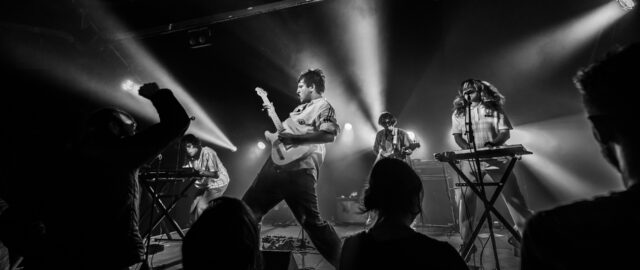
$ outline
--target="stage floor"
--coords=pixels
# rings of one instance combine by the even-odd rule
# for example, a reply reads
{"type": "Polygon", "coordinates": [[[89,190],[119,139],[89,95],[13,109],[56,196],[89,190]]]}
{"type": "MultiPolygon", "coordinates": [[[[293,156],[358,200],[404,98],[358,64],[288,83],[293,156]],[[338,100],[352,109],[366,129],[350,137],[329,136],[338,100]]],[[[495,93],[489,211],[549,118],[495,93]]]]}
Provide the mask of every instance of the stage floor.
{"type": "MultiPolygon", "coordinates": [[[[291,251],[299,269],[306,269],[329,270],[334,268],[323,259],[314,248],[300,248],[301,238],[301,227],[294,225],[273,226],[269,225],[263,225],[261,230],[262,250],[268,250],[291,251]]],[[[163,250],[150,256],[151,266],[155,269],[170,269],[175,270],[182,269],[180,248],[181,244],[178,236],[174,231],[171,235],[174,240],[167,240],[167,235],[152,237],[152,244],[162,245],[163,250]]],[[[495,230],[497,251],[501,270],[519,269],[519,257],[515,256],[514,249],[507,241],[509,236],[507,230],[499,228],[495,230]]],[[[457,249],[461,246],[461,239],[459,234],[448,227],[417,226],[417,231],[436,239],[447,242],[457,249]]],[[[483,252],[478,251],[474,257],[469,261],[469,265],[474,265],[484,269],[496,269],[493,253],[489,239],[489,235],[486,230],[481,233],[478,241],[487,242],[483,252]]],[[[356,225],[334,224],[335,229],[341,240],[364,229],[363,225],[356,225]]],[[[306,235],[305,243],[310,244],[306,235]]]]}

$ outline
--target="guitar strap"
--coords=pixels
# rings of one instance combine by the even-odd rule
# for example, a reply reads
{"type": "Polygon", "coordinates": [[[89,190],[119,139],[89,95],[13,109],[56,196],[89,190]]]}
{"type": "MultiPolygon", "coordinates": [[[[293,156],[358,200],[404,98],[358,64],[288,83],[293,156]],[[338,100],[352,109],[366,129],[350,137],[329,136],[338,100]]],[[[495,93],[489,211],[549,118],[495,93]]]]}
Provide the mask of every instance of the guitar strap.
{"type": "Polygon", "coordinates": [[[393,148],[396,149],[398,145],[398,138],[397,134],[398,132],[398,128],[394,127],[392,132],[393,140],[392,145],[393,143],[393,148]]]}

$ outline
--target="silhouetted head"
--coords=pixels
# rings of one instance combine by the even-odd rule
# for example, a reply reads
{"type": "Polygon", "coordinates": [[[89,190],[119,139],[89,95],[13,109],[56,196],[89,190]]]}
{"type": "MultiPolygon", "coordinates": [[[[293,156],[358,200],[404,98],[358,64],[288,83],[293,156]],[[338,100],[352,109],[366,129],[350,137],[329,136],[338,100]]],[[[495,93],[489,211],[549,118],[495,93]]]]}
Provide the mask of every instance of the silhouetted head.
{"type": "Polygon", "coordinates": [[[411,167],[403,161],[391,158],[385,158],[376,162],[370,173],[369,180],[369,187],[365,190],[364,203],[364,212],[376,211],[380,218],[404,218],[408,216],[414,218],[422,211],[421,204],[423,193],[422,183],[419,177],[411,167]]]}
{"type": "Polygon", "coordinates": [[[182,137],[181,141],[181,145],[182,147],[185,151],[188,159],[192,159],[197,158],[202,148],[202,145],[201,140],[194,135],[192,134],[187,134],[182,137]]]}
{"type": "Polygon", "coordinates": [[[244,202],[238,199],[229,197],[220,197],[211,201],[209,206],[193,225],[185,236],[182,246],[182,263],[185,270],[208,269],[253,270],[262,269],[262,261],[259,246],[260,241],[258,225],[249,208],[244,202]]]}
{"type": "Polygon", "coordinates": [[[86,123],[84,134],[85,139],[93,141],[106,141],[125,138],[134,135],[136,131],[137,125],[136,121],[131,115],[124,111],[116,108],[102,108],[91,114],[86,123]]]}
{"type": "Polygon", "coordinates": [[[638,122],[637,99],[632,97],[640,88],[638,81],[640,77],[640,70],[637,65],[640,61],[640,44],[636,43],[610,52],[602,59],[579,71],[574,78],[576,86],[582,95],[584,104],[588,117],[591,122],[595,138],[600,145],[603,155],[613,166],[621,172],[627,185],[637,182],[639,165],[640,145],[637,140],[640,136],[636,123],[638,122]]]}

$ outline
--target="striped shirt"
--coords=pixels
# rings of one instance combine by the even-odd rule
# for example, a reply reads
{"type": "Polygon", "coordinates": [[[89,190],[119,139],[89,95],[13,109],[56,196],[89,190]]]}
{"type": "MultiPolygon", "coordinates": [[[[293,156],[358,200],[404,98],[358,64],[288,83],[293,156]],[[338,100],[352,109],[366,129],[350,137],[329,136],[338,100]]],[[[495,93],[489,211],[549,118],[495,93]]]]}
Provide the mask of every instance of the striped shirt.
{"type": "Polygon", "coordinates": [[[207,177],[197,180],[199,184],[207,181],[209,182],[207,186],[208,189],[219,188],[228,185],[230,179],[226,169],[213,149],[205,146],[203,146],[199,154],[199,159],[191,160],[183,167],[189,168],[193,168],[199,171],[205,171],[212,172],[217,171],[219,176],[218,178],[207,177]]]}

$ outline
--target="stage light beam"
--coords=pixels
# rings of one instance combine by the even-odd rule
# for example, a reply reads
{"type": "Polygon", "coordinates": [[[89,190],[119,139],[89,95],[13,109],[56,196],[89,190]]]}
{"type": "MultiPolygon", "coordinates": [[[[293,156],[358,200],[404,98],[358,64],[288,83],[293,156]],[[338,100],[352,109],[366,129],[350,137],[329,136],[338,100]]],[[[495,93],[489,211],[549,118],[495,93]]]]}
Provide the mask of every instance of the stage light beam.
{"type": "MultiPolygon", "coordinates": [[[[135,74],[147,82],[155,82],[162,88],[171,89],[176,97],[182,104],[188,114],[196,117],[195,121],[192,122],[187,132],[192,133],[203,140],[226,148],[232,151],[237,151],[236,147],[213,120],[208,113],[197,101],[172,75],[168,70],[164,67],[138,41],[128,39],[109,47],[125,61],[128,66],[140,67],[141,72],[146,74],[135,74]]],[[[100,21],[106,31],[113,33],[126,33],[126,28],[108,9],[99,2],[95,2],[95,6],[89,12],[94,21],[100,21]]],[[[120,105],[125,108],[139,113],[144,117],[155,121],[159,120],[152,106],[146,102],[142,105],[139,100],[132,101],[125,99],[119,101],[120,105]]],[[[115,92],[110,95],[117,95],[115,92]]],[[[128,88],[131,84],[127,83],[128,88]]],[[[118,99],[118,96],[112,99],[118,99]]]]}
{"type": "Polygon", "coordinates": [[[591,129],[587,119],[581,114],[577,114],[518,126],[518,130],[513,130],[509,142],[513,144],[521,144],[534,154],[523,157],[522,161],[540,181],[540,183],[547,187],[556,198],[563,198],[562,203],[588,198],[614,190],[622,189],[621,181],[615,181],[618,177],[612,167],[602,158],[599,150],[591,134],[591,129]]]}
{"type": "Polygon", "coordinates": [[[352,1],[346,1],[347,5],[336,11],[336,20],[343,23],[342,27],[345,31],[346,48],[350,55],[353,56],[351,69],[355,71],[354,76],[362,97],[366,103],[367,108],[361,108],[367,110],[369,117],[373,117],[376,119],[369,119],[372,123],[376,123],[378,113],[381,112],[385,104],[383,89],[385,84],[385,62],[386,56],[384,52],[384,45],[382,37],[384,32],[384,25],[382,22],[381,1],[365,0],[356,0],[352,1]]]}
{"type": "Polygon", "coordinates": [[[496,68],[503,71],[507,74],[516,71],[523,73],[532,73],[539,74],[552,72],[568,59],[573,56],[592,41],[605,29],[610,26],[627,13],[615,2],[611,1],[583,15],[554,28],[535,35],[506,50],[505,57],[499,57],[503,60],[495,62],[496,68]]]}

